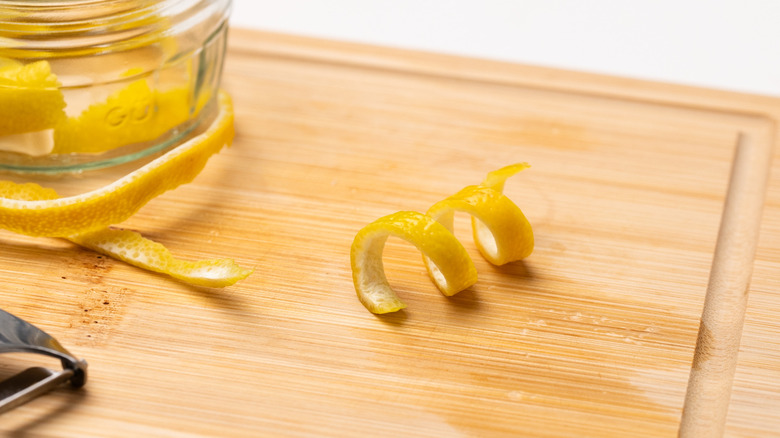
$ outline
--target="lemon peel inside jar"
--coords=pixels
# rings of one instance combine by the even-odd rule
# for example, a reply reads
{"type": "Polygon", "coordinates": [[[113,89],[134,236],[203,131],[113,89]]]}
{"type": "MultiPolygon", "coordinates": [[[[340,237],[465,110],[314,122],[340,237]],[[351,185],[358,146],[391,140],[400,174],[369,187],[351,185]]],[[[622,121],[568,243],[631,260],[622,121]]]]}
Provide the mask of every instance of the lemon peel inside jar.
{"type": "Polygon", "coordinates": [[[163,245],[146,239],[138,233],[108,227],[128,218],[150,200],[166,191],[189,182],[199,174],[210,157],[232,142],[234,117],[231,98],[223,91],[219,96],[219,115],[209,128],[183,145],[109,185],[97,190],[76,196],[61,198],[55,190],[32,183],[18,183],[0,180],[0,228],[33,236],[63,237],[75,243],[144,269],[165,274],[194,285],[213,287],[229,286],[251,274],[253,270],[240,267],[231,259],[188,261],[174,257],[163,245]]]}
{"type": "Polygon", "coordinates": [[[0,170],[29,177],[26,183],[0,181],[0,228],[32,236],[60,237],[148,270],[163,273],[192,284],[213,287],[228,286],[252,273],[228,259],[189,261],[174,257],[165,247],[134,232],[114,228],[153,198],[195,178],[213,155],[233,139],[233,111],[230,96],[219,91],[231,0],[113,0],[109,2],[76,0],[0,0],[0,170]],[[39,185],[37,176],[54,174],[68,191],[82,189],[92,170],[112,167],[123,173],[111,183],[61,198],[55,190],[39,185]]]}
{"type": "Polygon", "coordinates": [[[116,0],[109,2],[74,0],[0,0],[0,102],[0,170],[37,174],[77,173],[132,162],[178,146],[199,126],[208,125],[216,114],[216,102],[225,50],[230,0],[116,0]]]}
{"type": "Polygon", "coordinates": [[[41,61],[25,64],[10,58],[0,57],[0,136],[12,135],[38,131],[52,128],[65,117],[64,109],[66,105],[60,87],[57,77],[52,72],[48,61],[41,61]]]}

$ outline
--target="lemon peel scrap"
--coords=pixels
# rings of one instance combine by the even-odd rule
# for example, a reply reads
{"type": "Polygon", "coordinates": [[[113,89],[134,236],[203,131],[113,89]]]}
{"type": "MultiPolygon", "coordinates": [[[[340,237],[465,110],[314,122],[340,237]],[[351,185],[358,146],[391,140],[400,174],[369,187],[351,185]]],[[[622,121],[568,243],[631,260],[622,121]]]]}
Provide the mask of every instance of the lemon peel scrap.
{"type": "Polygon", "coordinates": [[[426,266],[433,281],[444,295],[451,296],[475,283],[477,278],[476,270],[471,259],[462,245],[450,231],[427,215],[411,211],[401,211],[378,219],[365,227],[358,232],[351,247],[351,261],[353,280],[359,301],[372,313],[380,314],[394,312],[406,307],[389,285],[384,270],[382,259],[382,253],[386,240],[390,235],[404,239],[417,247],[427,260],[426,266]]]}
{"type": "Polygon", "coordinates": [[[0,197],[0,227],[15,232],[32,236],[66,237],[98,230],[123,221],[131,216],[150,200],[163,193],[193,180],[205,166],[209,158],[231,142],[234,135],[232,101],[227,93],[221,91],[218,96],[219,112],[215,121],[202,133],[131,173],[104,187],[75,196],[41,200],[21,200],[0,197]]]}
{"type": "Polygon", "coordinates": [[[435,204],[426,213],[445,226],[448,230],[453,231],[454,214],[462,211],[471,215],[473,237],[480,254],[491,263],[498,266],[525,258],[533,252],[534,238],[531,225],[519,207],[502,193],[506,179],[518,172],[529,167],[525,162],[504,167],[489,173],[485,181],[479,186],[468,186],[457,193],[435,204]]]}
{"type": "Polygon", "coordinates": [[[38,61],[27,64],[8,58],[0,57],[0,136],[33,132],[52,128],[65,117],[64,109],[66,105],[57,77],[51,71],[50,64],[46,61],[38,61]]]}
{"type": "Polygon", "coordinates": [[[382,253],[386,239],[391,235],[400,237],[414,244],[421,252],[430,277],[444,295],[451,296],[476,283],[477,273],[473,263],[465,249],[453,234],[454,216],[456,212],[465,212],[471,215],[473,232],[475,243],[482,256],[492,264],[501,265],[528,257],[533,250],[534,242],[532,227],[523,213],[503,192],[505,181],[513,175],[529,167],[528,163],[518,163],[490,172],[480,185],[467,186],[456,194],[434,204],[426,214],[409,211],[403,211],[383,217],[362,228],[356,235],[351,248],[351,265],[354,285],[359,300],[371,313],[380,314],[394,312],[406,307],[389,285],[383,268],[382,253]]]}
{"type": "Polygon", "coordinates": [[[208,287],[224,287],[232,285],[250,275],[254,271],[240,267],[231,259],[216,259],[196,261],[188,261],[175,258],[166,247],[161,244],[145,238],[139,233],[128,230],[110,228],[67,238],[72,242],[138,267],[167,275],[190,284],[208,287]]]}

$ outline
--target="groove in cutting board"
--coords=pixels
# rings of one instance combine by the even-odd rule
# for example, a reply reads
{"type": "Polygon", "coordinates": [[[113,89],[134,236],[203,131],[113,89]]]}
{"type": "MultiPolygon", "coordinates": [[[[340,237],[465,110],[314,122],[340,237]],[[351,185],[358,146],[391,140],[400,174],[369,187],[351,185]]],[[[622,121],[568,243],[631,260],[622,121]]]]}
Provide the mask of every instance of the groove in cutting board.
{"type": "Polygon", "coordinates": [[[772,158],[772,133],[767,128],[756,133],[741,133],[736,146],[728,192],[724,208],[698,335],[680,428],[680,437],[718,437],[723,435],[742,333],[750,283],[772,158]]]}

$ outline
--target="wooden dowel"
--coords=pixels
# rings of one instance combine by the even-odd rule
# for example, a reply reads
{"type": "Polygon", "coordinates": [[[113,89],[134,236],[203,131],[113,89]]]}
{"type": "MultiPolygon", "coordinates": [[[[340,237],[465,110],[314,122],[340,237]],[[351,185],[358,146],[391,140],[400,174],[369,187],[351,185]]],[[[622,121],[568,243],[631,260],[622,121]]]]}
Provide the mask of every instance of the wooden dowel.
{"type": "MultiPolygon", "coordinates": [[[[723,436],[744,321],[750,280],[757,243],[771,159],[771,133],[764,138],[756,138],[756,133],[748,134],[739,135],[733,162],[728,190],[723,212],[700,324],[697,342],[691,369],[679,432],[680,437],[718,437],[723,436]]],[[[763,130],[757,137],[763,137],[763,130]]]]}

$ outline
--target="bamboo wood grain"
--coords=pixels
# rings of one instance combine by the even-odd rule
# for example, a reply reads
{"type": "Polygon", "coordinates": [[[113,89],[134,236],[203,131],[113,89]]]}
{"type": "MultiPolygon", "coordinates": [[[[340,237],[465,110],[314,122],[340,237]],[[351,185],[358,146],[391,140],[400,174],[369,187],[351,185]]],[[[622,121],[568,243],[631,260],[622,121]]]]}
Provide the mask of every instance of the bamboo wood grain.
{"type": "MultiPolygon", "coordinates": [[[[57,239],[35,239],[0,231],[0,306],[42,327],[90,364],[90,380],[83,391],[58,390],[1,416],[0,434],[11,436],[332,437],[580,437],[671,436],[680,433],[692,364],[702,365],[695,351],[710,276],[744,280],[746,258],[734,264],[724,245],[756,246],[738,356],[732,348],[706,364],[734,367],[732,382],[706,383],[718,373],[709,373],[690,391],[726,403],[708,391],[731,390],[726,411],[699,413],[686,406],[686,420],[724,422],[724,436],[773,436],[780,427],[780,189],[776,127],[780,102],[773,98],[231,28],[223,82],[236,104],[236,138],[232,147],[215,156],[194,182],[158,197],[122,225],[164,244],[179,258],[231,257],[256,273],[225,291],[196,288],[110,260],[57,239]],[[435,290],[414,247],[388,240],[383,258],[390,283],[409,305],[404,311],[379,318],[367,312],[356,299],[349,269],[349,248],[356,231],[376,218],[400,210],[426,211],[431,204],[483,179],[486,172],[522,160],[533,166],[507,182],[505,193],[521,207],[535,229],[535,251],[526,261],[496,268],[481,259],[469,235],[466,218],[456,218],[456,234],[473,257],[480,278],[472,288],[448,299],[435,290]],[[748,160],[735,159],[734,142],[741,131],[749,135],[748,160]],[[766,195],[758,241],[753,236],[757,198],[766,195]],[[762,166],[771,166],[766,193],[761,193],[762,166]],[[741,213],[736,219],[720,220],[733,210],[741,213]],[[727,193],[757,190],[748,197],[727,193]]],[[[63,192],[114,178],[119,169],[77,178],[40,181],[63,192]]],[[[19,355],[0,357],[0,379],[36,361],[19,355]]]]}

